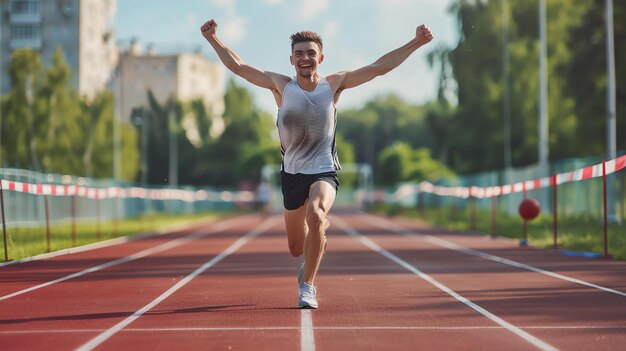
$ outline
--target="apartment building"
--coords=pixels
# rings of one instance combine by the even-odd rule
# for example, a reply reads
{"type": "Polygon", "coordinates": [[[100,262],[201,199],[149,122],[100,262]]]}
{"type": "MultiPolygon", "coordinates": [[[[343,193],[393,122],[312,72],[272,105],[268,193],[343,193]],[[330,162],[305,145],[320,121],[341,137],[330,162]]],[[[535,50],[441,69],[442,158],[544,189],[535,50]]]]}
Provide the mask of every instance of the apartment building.
{"type": "MultiPolygon", "coordinates": [[[[91,98],[99,91],[107,87],[116,66],[118,55],[113,30],[116,7],[116,0],[0,0],[0,67],[3,77],[7,77],[6,73],[14,50],[28,48],[39,51],[44,66],[50,66],[55,51],[58,47],[63,51],[66,60],[72,71],[71,84],[81,95],[91,98]]],[[[11,89],[9,78],[2,78],[0,87],[1,93],[5,94],[11,89]]]]}
{"type": "MultiPolygon", "coordinates": [[[[222,115],[224,111],[225,75],[222,66],[208,60],[199,53],[182,53],[166,55],[157,55],[153,49],[143,51],[138,43],[134,41],[129,48],[120,54],[114,91],[117,98],[118,110],[122,120],[129,120],[134,107],[148,107],[148,91],[151,91],[158,102],[163,104],[173,97],[185,102],[201,98],[212,120],[212,135],[219,135],[223,129],[222,115]]],[[[193,121],[184,121],[185,128],[189,138],[193,143],[195,136],[193,121]]]]}

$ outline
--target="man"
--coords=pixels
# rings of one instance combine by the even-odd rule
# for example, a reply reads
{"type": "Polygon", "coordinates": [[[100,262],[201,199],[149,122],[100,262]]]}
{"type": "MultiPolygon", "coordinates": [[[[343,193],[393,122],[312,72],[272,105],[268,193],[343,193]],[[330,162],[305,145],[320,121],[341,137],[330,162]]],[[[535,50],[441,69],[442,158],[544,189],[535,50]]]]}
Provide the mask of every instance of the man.
{"type": "Polygon", "coordinates": [[[299,273],[299,308],[318,308],[314,281],[326,244],[325,233],[330,224],[327,215],[334,202],[338,186],[336,171],[340,168],[335,149],[336,105],[343,90],[358,86],[390,71],[402,63],[417,49],[432,40],[433,36],[430,29],[423,25],[417,27],[415,37],[406,44],[384,55],[372,64],[353,71],[343,71],[325,77],[318,74],[318,67],[324,60],[322,40],[315,32],[298,32],[291,36],[292,54],[289,58],[297,73],[294,78],[277,73],[261,70],[249,65],[219,40],[216,34],[217,24],[213,19],[200,26],[202,34],[213,48],[224,65],[235,74],[260,87],[270,89],[279,108],[277,123],[283,157],[281,176],[281,183],[285,207],[284,214],[289,249],[294,258],[304,254],[304,260],[299,273]]]}

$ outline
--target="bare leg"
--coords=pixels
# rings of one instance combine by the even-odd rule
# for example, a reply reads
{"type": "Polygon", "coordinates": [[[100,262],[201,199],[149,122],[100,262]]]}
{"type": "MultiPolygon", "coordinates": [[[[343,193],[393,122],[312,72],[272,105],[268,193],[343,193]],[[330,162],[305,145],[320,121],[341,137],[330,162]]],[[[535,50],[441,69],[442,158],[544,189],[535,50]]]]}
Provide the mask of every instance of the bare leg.
{"type": "Polygon", "coordinates": [[[299,257],[304,253],[305,239],[309,230],[306,220],[306,215],[307,201],[305,204],[299,208],[294,210],[284,210],[284,216],[288,240],[288,244],[290,252],[294,257],[299,257]]]}
{"type": "Polygon", "coordinates": [[[335,188],[325,181],[319,181],[312,184],[310,188],[308,202],[302,207],[306,207],[306,224],[309,230],[305,237],[304,245],[305,261],[304,272],[302,281],[312,285],[318,270],[324,251],[326,243],[326,230],[330,225],[327,216],[334,202],[336,194],[335,188]]]}

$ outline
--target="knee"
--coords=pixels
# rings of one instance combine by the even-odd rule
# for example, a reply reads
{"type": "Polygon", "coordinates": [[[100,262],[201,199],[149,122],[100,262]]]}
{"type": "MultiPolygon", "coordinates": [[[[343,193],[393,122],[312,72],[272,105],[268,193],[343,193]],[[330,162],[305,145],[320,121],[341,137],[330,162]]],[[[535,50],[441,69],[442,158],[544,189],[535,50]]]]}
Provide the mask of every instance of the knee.
{"type": "Polygon", "coordinates": [[[298,257],[302,255],[304,251],[302,245],[299,245],[291,243],[289,245],[289,250],[292,256],[294,257],[298,257]]]}
{"type": "Polygon", "coordinates": [[[326,221],[326,215],[324,211],[320,209],[315,209],[308,212],[306,220],[309,227],[310,228],[315,228],[315,231],[322,234],[324,228],[324,224],[326,221]]]}

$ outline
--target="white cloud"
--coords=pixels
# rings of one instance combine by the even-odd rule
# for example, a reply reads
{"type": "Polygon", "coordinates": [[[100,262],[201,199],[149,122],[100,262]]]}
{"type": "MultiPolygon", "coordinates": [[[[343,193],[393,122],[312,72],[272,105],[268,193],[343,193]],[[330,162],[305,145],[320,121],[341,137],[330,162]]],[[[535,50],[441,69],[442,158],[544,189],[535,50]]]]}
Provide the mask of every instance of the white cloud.
{"type": "Polygon", "coordinates": [[[210,0],[213,6],[224,11],[224,15],[219,16],[218,25],[218,33],[230,46],[238,43],[245,39],[248,33],[247,28],[248,19],[238,14],[236,8],[237,4],[237,0],[210,0]]]}
{"type": "Polygon", "coordinates": [[[187,13],[185,16],[185,20],[180,22],[179,26],[178,27],[178,32],[185,34],[196,34],[197,29],[198,31],[199,24],[201,21],[199,17],[196,13],[187,13]]]}
{"type": "Polygon", "coordinates": [[[300,19],[307,21],[314,19],[320,14],[324,12],[328,7],[329,3],[328,0],[318,0],[314,1],[308,0],[303,0],[300,4],[299,15],[300,19]]]}
{"type": "Polygon", "coordinates": [[[228,16],[223,23],[220,32],[227,43],[235,44],[241,42],[247,35],[247,19],[243,17],[239,16],[234,16],[232,17],[228,16]]]}
{"type": "Polygon", "coordinates": [[[282,3],[282,0],[263,0],[263,3],[267,5],[274,6],[279,4],[282,3]]]}
{"type": "Polygon", "coordinates": [[[237,0],[211,0],[211,5],[212,5],[218,8],[227,9],[234,9],[236,1],[237,0]]]}
{"type": "Polygon", "coordinates": [[[443,10],[447,8],[452,2],[451,0],[378,0],[378,6],[384,9],[405,8],[409,8],[413,7],[420,12],[431,11],[435,8],[438,10],[443,10]]]}
{"type": "Polygon", "coordinates": [[[323,39],[324,38],[333,38],[338,34],[340,25],[338,21],[336,20],[330,20],[325,23],[322,34],[323,39]]]}

